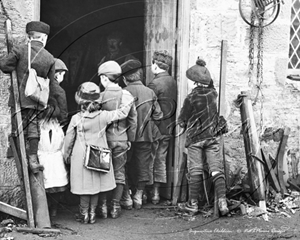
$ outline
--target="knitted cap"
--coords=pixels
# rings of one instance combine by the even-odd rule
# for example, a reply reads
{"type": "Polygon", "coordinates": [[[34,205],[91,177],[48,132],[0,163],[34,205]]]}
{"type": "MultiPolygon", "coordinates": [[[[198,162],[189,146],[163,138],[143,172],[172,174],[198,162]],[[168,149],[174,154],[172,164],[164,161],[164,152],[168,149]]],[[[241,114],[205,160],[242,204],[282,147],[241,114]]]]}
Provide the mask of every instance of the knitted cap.
{"type": "Polygon", "coordinates": [[[129,75],[133,73],[139,69],[142,65],[140,61],[135,59],[131,59],[125,62],[121,65],[122,73],[124,76],[129,75]]]}
{"type": "Polygon", "coordinates": [[[103,75],[107,76],[112,82],[116,81],[121,74],[122,72],[120,65],[117,62],[113,61],[107,61],[100,65],[98,69],[98,76],[103,75]]]}
{"type": "Polygon", "coordinates": [[[209,84],[211,80],[211,76],[209,70],[204,66],[206,66],[206,62],[203,60],[198,58],[197,62],[196,60],[196,65],[193,66],[189,68],[186,72],[186,77],[191,80],[195,82],[198,82],[205,85],[209,85],[209,84]]]}
{"type": "Polygon", "coordinates": [[[172,56],[167,52],[169,51],[164,50],[162,51],[155,51],[153,54],[153,60],[155,60],[158,66],[163,69],[166,70],[172,65],[172,56]]]}
{"type": "Polygon", "coordinates": [[[79,86],[77,91],[75,94],[75,100],[79,105],[83,104],[87,102],[93,102],[99,100],[100,96],[100,89],[95,83],[91,82],[84,82],[79,86]]]}
{"type": "Polygon", "coordinates": [[[26,29],[26,33],[33,31],[47,34],[48,36],[50,32],[50,26],[47,24],[43,22],[39,21],[32,21],[28,23],[27,22],[26,29]]]}
{"type": "Polygon", "coordinates": [[[55,69],[56,73],[58,71],[68,71],[68,69],[63,61],[57,58],[53,59],[55,60],[55,69]]]}

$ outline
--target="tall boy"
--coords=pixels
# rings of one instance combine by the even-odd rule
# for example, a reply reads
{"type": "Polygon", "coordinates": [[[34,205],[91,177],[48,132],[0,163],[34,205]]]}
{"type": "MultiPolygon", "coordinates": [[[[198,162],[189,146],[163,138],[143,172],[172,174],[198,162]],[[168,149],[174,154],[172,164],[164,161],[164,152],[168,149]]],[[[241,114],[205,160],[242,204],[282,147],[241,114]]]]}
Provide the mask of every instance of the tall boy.
{"type": "MultiPolygon", "coordinates": [[[[109,148],[112,150],[112,160],[115,178],[117,187],[113,190],[110,214],[113,219],[119,217],[121,210],[120,203],[125,183],[125,166],[127,159],[127,152],[131,146],[130,142],[134,140],[136,131],[137,115],[135,105],[132,105],[127,118],[110,124],[106,131],[107,139],[109,148]]],[[[133,101],[133,97],[128,91],[124,90],[117,84],[122,71],[120,65],[114,61],[107,61],[99,66],[98,73],[102,85],[105,89],[105,91],[101,93],[102,109],[110,111],[118,109],[120,105],[127,104],[133,101]]],[[[106,199],[100,199],[100,205],[99,203],[100,214],[103,218],[107,218],[107,208],[106,199]]]]}
{"type": "MultiPolygon", "coordinates": [[[[46,109],[37,102],[28,97],[25,96],[25,90],[28,74],[28,44],[15,45],[10,53],[5,57],[0,60],[0,69],[5,73],[10,73],[15,70],[16,70],[18,82],[20,102],[22,114],[24,136],[26,141],[29,143],[29,149],[27,153],[28,156],[29,166],[33,173],[37,173],[44,168],[39,164],[37,156],[38,143],[40,138],[39,123],[39,118],[50,114],[54,111],[54,107],[50,106],[46,109]]],[[[31,68],[35,69],[38,76],[50,79],[50,95],[54,93],[55,89],[58,84],[54,77],[55,70],[54,65],[54,57],[43,47],[45,47],[50,30],[50,26],[43,22],[37,21],[33,21],[26,24],[26,32],[31,43],[31,68]]],[[[14,113],[13,95],[11,93],[9,101],[9,105],[14,113]]],[[[12,128],[13,134],[15,134],[17,126],[12,121],[12,128]]]]}
{"type": "Polygon", "coordinates": [[[154,91],[158,99],[159,104],[163,113],[163,118],[159,120],[157,125],[162,136],[159,140],[157,148],[155,154],[153,180],[154,181],[152,195],[152,203],[156,204],[160,201],[159,188],[161,183],[167,183],[166,165],[166,161],[170,140],[172,136],[172,125],[175,120],[175,115],[177,103],[177,89],[176,82],[173,77],[169,75],[168,71],[171,66],[172,62],[172,58],[167,51],[154,51],[151,69],[154,74],[154,78],[152,82],[147,86],[154,91]]]}

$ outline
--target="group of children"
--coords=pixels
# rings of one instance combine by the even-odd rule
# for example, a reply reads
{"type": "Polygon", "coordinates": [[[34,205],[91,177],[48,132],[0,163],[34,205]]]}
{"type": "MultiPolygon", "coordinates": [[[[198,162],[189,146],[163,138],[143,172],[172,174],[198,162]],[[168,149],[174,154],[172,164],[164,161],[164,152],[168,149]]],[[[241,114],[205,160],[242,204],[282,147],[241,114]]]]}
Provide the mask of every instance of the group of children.
{"type": "MultiPolygon", "coordinates": [[[[38,76],[50,79],[50,94],[47,108],[43,108],[24,95],[27,73],[27,58],[26,45],[16,46],[0,63],[0,68],[5,74],[17,69],[25,139],[29,143],[28,156],[29,166],[33,173],[43,170],[45,187],[49,199],[50,215],[55,217],[61,192],[66,191],[68,184],[68,174],[65,165],[70,163],[70,192],[80,196],[79,214],[75,218],[84,223],[95,223],[97,215],[103,218],[111,217],[116,218],[120,216],[121,207],[128,209],[142,207],[146,185],[151,185],[151,202],[156,205],[160,200],[160,185],[167,182],[166,162],[170,141],[173,136],[177,98],[176,80],[167,73],[172,63],[172,58],[167,51],[154,51],[151,68],[155,78],[146,86],[142,83],[143,77],[142,63],[136,59],[131,59],[120,65],[115,61],[110,60],[101,64],[98,69],[99,83],[105,90],[101,92],[97,83],[85,82],[78,87],[75,98],[79,111],[67,122],[67,105],[65,92],[59,85],[68,69],[60,59],[54,59],[52,55],[44,49],[50,29],[49,25],[42,22],[31,22],[25,27],[32,45],[32,67],[36,69],[38,76]],[[104,173],[84,168],[84,162],[87,144],[111,149],[112,157],[110,172],[104,173]],[[118,83],[121,78],[127,87],[121,88],[118,83]],[[61,128],[68,124],[66,135],[61,128]],[[109,198],[107,192],[112,192],[109,198]]],[[[198,212],[198,202],[202,181],[204,154],[209,165],[219,199],[219,209],[223,215],[228,213],[225,192],[225,179],[218,144],[220,140],[215,131],[218,121],[216,100],[217,93],[213,86],[211,77],[204,61],[198,60],[196,65],[187,70],[187,77],[198,85],[187,97],[181,110],[178,121],[180,126],[186,129],[187,133],[189,196],[189,202],[179,205],[180,210],[194,214],[198,212]]]]}

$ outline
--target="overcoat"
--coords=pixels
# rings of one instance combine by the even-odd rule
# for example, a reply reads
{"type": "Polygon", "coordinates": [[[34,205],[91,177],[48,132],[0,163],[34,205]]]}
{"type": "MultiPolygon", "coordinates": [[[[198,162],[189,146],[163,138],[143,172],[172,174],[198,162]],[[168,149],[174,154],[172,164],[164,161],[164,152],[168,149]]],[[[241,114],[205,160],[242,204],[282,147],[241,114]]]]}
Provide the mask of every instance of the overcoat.
{"type": "Polygon", "coordinates": [[[156,135],[153,130],[154,126],[153,121],[161,119],[163,117],[163,113],[161,110],[160,106],[157,101],[157,98],[153,90],[143,85],[142,81],[137,81],[133,82],[129,82],[125,90],[128,90],[136,99],[135,104],[137,112],[137,129],[135,137],[134,142],[152,142],[156,140],[156,135]]]}
{"type": "Polygon", "coordinates": [[[148,84],[148,87],[152,89],[155,93],[158,99],[159,104],[163,113],[163,118],[158,121],[158,127],[162,135],[171,135],[173,132],[175,122],[177,103],[177,86],[176,82],[173,77],[168,74],[168,72],[163,72],[158,74],[154,77],[153,81],[148,84]]]}
{"type": "Polygon", "coordinates": [[[115,182],[112,163],[110,172],[106,173],[102,173],[86,169],[84,166],[84,161],[86,146],[88,144],[106,148],[108,148],[106,136],[106,128],[109,123],[115,120],[123,119],[127,117],[131,104],[114,111],[105,111],[101,110],[90,113],[86,112],[80,112],[73,116],[70,122],[65,139],[64,154],[64,159],[68,159],[70,156],[70,176],[71,192],[78,195],[85,194],[96,194],[114,189],[116,185],[115,182]]]}

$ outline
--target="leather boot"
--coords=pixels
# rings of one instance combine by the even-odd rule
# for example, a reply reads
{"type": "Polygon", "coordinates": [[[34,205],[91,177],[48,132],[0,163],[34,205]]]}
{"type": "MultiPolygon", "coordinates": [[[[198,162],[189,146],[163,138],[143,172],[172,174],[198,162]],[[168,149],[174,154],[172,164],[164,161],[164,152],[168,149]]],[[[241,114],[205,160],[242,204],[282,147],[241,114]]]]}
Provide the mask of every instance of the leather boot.
{"type": "Polygon", "coordinates": [[[89,218],[88,209],[89,208],[83,207],[79,205],[79,214],[76,214],[76,221],[83,222],[85,224],[87,224],[89,222],[89,218]]]}
{"type": "Polygon", "coordinates": [[[229,213],[229,208],[228,210],[226,198],[220,198],[219,200],[218,198],[218,203],[219,211],[220,211],[222,216],[223,216],[229,213]]]}
{"type": "Polygon", "coordinates": [[[159,189],[159,187],[158,186],[154,186],[153,189],[152,194],[152,198],[151,200],[153,204],[158,204],[160,200],[159,189]]]}
{"type": "Polygon", "coordinates": [[[106,219],[107,217],[107,212],[108,214],[107,207],[107,202],[106,200],[102,200],[100,203],[100,205],[98,207],[98,214],[100,218],[106,219]]]}
{"type": "Polygon", "coordinates": [[[143,190],[137,190],[134,196],[133,197],[133,204],[135,209],[141,209],[142,205],[142,202],[143,190]]]}
{"type": "Polygon", "coordinates": [[[178,210],[182,212],[189,213],[190,215],[194,215],[198,213],[198,200],[196,199],[192,199],[187,202],[185,203],[179,203],[178,206],[178,210]]]}
{"type": "Polygon", "coordinates": [[[113,199],[111,203],[111,209],[110,214],[113,219],[118,218],[120,216],[121,210],[120,201],[119,201],[115,199],[113,199]]]}
{"type": "Polygon", "coordinates": [[[95,223],[96,221],[96,210],[97,206],[91,206],[90,209],[90,219],[89,220],[91,224],[95,223]]]}
{"type": "Polygon", "coordinates": [[[127,210],[131,210],[132,208],[133,202],[131,198],[130,194],[128,190],[124,190],[123,193],[122,197],[120,201],[120,203],[121,207],[127,210]]]}
{"type": "Polygon", "coordinates": [[[37,155],[35,154],[31,154],[33,155],[28,155],[28,160],[29,166],[31,170],[34,174],[38,173],[39,171],[43,171],[44,169],[44,167],[43,166],[39,164],[37,155]]]}

